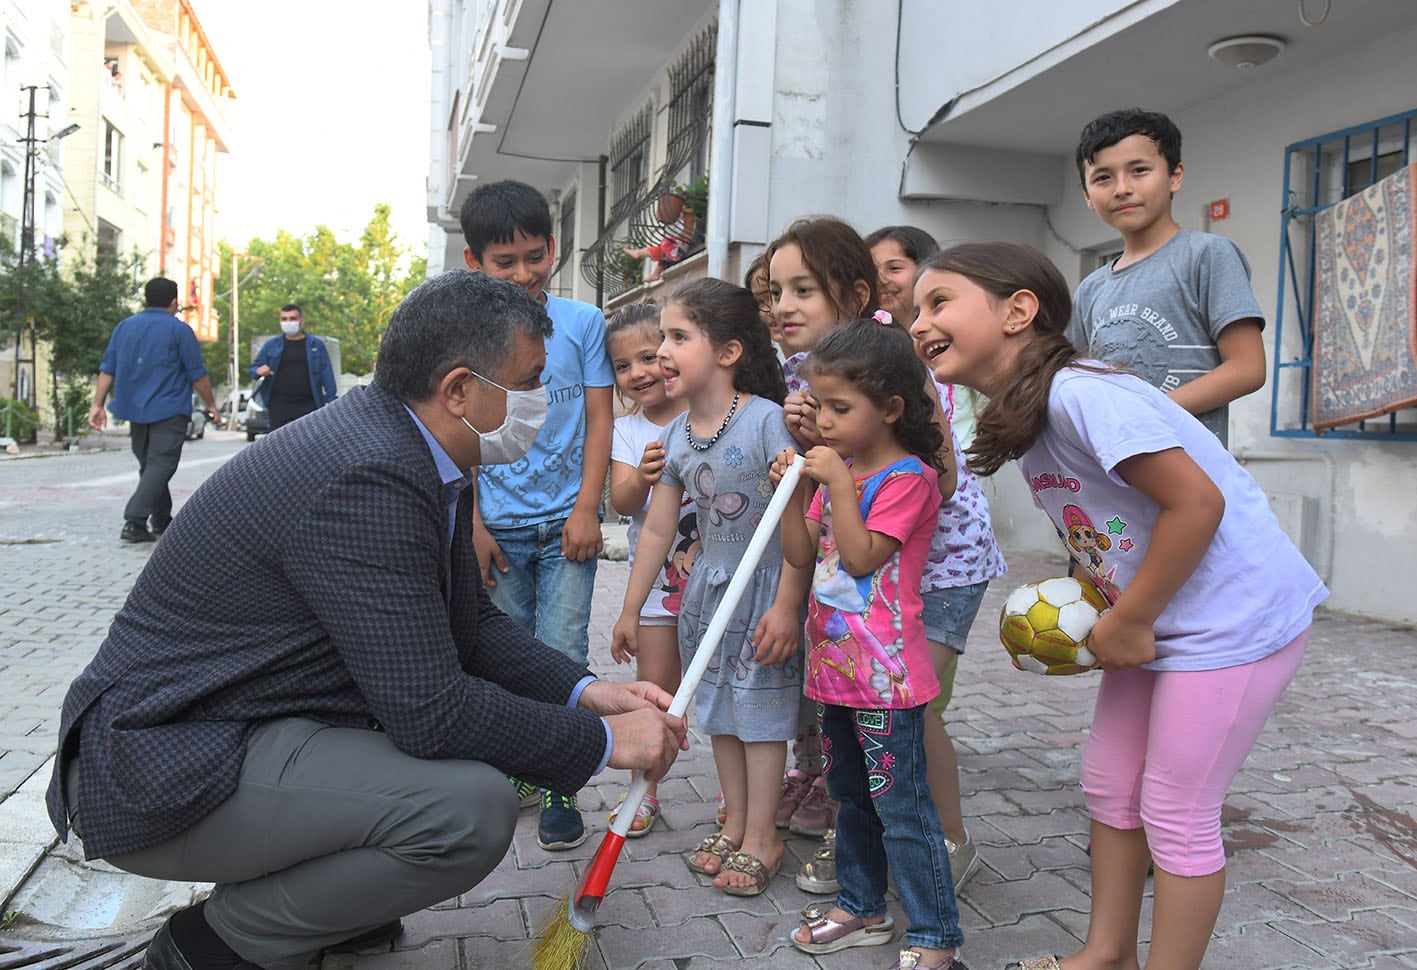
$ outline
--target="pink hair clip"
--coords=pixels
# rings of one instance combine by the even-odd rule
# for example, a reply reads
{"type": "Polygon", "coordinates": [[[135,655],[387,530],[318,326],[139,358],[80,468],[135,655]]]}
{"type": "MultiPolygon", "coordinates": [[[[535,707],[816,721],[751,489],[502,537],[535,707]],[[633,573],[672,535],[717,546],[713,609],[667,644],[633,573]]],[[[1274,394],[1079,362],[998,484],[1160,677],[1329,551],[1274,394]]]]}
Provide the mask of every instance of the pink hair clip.
{"type": "Polygon", "coordinates": [[[878,309],[873,314],[873,319],[880,324],[884,326],[888,326],[893,325],[893,317],[889,312],[883,309],[878,309]]]}

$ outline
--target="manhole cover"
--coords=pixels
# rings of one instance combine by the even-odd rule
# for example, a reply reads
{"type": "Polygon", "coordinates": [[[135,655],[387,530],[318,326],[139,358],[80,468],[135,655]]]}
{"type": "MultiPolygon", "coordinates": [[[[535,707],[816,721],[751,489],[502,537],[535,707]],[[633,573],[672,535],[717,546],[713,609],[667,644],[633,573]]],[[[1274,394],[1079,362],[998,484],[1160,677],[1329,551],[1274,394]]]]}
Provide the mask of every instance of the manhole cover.
{"type": "Polygon", "coordinates": [[[0,970],[72,970],[140,970],[151,934],[146,932],[139,936],[87,941],[73,944],[58,944],[50,942],[29,942],[8,937],[0,940],[0,970]]]}

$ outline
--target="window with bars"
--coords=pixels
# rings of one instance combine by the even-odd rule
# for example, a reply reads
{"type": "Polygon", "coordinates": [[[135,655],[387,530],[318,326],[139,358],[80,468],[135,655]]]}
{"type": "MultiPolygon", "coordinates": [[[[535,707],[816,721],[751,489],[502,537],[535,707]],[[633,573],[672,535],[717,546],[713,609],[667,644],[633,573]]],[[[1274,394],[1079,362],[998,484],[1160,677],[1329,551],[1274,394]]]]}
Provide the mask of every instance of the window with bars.
{"type": "MultiPolygon", "coordinates": [[[[1326,292],[1332,308],[1336,282],[1353,287],[1359,274],[1364,288],[1340,296],[1361,323],[1365,296],[1376,298],[1385,278],[1402,284],[1403,273],[1395,277],[1378,272],[1400,259],[1409,270],[1414,264],[1411,222],[1417,219],[1412,211],[1401,214],[1410,224],[1405,228],[1406,252],[1396,245],[1388,252],[1381,238],[1351,229],[1341,240],[1325,242],[1321,228],[1326,212],[1414,162],[1414,125],[1417,109],[1291,144],[1285,150],[1278,295],[1275,319],[1275,356],[1272,382],[1271,435],[1278,437],[1334,437],[1392,441],[1417,441],[1417,408],[1407,407],[1334,425],[1332,412],[1325,420],[1322,393],[1331,413],[1334,401],[1361,400],[1366,379],[1391,384],[1415,379],[1410,368],[1390,345],[1363,347],[1361,338],[1333,326],[1323,307],[1326,292]],[[1343,354],[1346,368],[1336,384],[1329,359],[1343,354]],[[1341,249],[1344,266],[1333,254],[1341,249]]],[[[1405,271],[1409,313],[1416,281],[1405,271]]],[[[1409,335],[1417,324],[1406,321],[1409,335]]],[[[1386,217],[1396,219],[1400,214],[1388,211],[1386,217]]]]}
{"type": "Polygon", "coordinates": [[[693,181],[707,172],[709,136],[711,127],[712,99],[716,41],[716,26],[711,25],[698,36],[675,64],[669,67],[670,96],[668,106],[668,174],[674,178],[687,167],[685,181],[693,181]]]}
{"type": "Polygon", "coordinates": [[[559,226],[556,237],[556,246],[559,257],[556,269],[557,272],[569,263],[573,263],[575,250],[576,194],[571,192],[562,197],[559,208],[559,226]]]}
{"type": "Polygon", "coordinates": [[[639,194],[647,185],[649,170],[650,142],[653,118],[651,105],[647,104],[612,139],[609,156],[612,190],[612,203],[611,222],[618,220],[635,204],[639,194]]]}

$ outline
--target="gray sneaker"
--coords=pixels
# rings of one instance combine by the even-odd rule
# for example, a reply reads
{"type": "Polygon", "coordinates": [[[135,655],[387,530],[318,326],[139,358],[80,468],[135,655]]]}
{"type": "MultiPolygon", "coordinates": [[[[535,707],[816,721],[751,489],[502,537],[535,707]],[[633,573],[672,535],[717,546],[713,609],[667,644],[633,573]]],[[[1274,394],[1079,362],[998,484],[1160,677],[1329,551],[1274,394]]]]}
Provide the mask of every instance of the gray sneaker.
{"type": "Polygon", "coordinates": [[[963,886],[979,867],[981,861],[976,846],[966,833],[966,842],[958,844],[947,838],[945,840],[948,850],[955,894],[958,896],[963,886]]]}

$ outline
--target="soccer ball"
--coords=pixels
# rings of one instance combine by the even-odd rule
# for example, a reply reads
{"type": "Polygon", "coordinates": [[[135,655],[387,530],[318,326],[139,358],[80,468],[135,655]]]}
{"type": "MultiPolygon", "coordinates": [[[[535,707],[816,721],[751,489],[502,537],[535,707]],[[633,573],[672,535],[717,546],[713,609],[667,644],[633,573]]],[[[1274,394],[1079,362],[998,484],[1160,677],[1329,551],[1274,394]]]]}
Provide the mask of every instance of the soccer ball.
{"type": "Polygon", "coordinates": [[[1086,647],[1086,638],[1108,603],[1092,583],[1068,577],[1059,577],[1022,585],[1007,597],[1000,616],[1000,637],[1016,669],[1051,675],[1075,674],[1097,668],[1097,659],[1086,647]]]}

